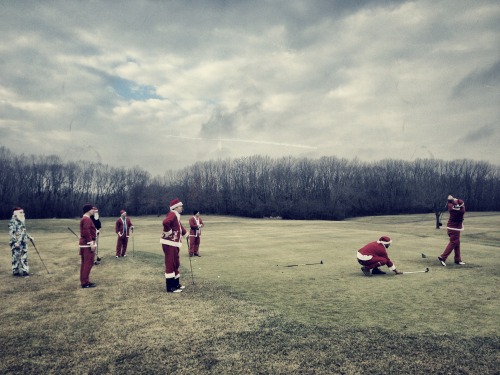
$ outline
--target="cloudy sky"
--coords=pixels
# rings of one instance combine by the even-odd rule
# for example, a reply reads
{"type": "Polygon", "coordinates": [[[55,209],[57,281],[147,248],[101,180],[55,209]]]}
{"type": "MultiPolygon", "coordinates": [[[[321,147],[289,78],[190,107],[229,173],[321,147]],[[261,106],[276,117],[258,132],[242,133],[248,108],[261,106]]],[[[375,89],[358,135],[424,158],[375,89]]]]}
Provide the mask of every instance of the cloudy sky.
{"type": "Polygon", "coordinates": [[[0,2],[0,144],[17,153],[59,155],[66,161],[84,159],[116,166],[139,166],[155,174],[163,174],[165,170],[182,168],[198,161],[255,155],[311,157],[330,156],[363,160],[435,158],[449,160],[465,158],[500,164],[500,6],[499,0],[349,1],[278,0],[78,1],[39,1],[5,0],[0,2]]]}

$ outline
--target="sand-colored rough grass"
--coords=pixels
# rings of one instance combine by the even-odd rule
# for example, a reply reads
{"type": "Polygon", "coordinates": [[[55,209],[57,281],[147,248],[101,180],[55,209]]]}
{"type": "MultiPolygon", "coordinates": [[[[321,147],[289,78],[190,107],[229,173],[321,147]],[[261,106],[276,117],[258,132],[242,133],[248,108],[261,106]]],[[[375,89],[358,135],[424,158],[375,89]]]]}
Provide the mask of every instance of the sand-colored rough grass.
{"type": "Polygon", "coordinates": [[[499,271],[500,215],[467,213],[466,230],[462,235],[464,266],[441,267],[436,258],[447,243],[446,231],[434,229],[433,215],[419,215],[372,217],[339,222],[313,221],[292,221],[206,216],[200,258],[192,258],[192,275],[186,248],[182,247],[181,280],[188,288],[181,294],[164,294],[163,258],[159,241],[161,217],[132,218],[135,228],[126,259],[114,259],[114,218],[105,218],[100,243],[101,264],[93,268],[90,278],[99,285],[94,289],[79,289],[79,261],[76,238],[67,230],[68,226],[77,231],[79,220],[28,220],[27,225],[50,272],[46,272],[35,251],[30,247],[31,278],[25,279],[10,276],[10,254],[6,229],[0,236],[0,301],[0,373],[5,374],[290,374],[421,374],[495,374],[499,366],[499,271]],[[430,273],[396,276],[391,274],[368,278],[363,276],[355,259],[355,250],[382,235],[389,235],[394,240],[389,252],[399,269],[409,271],[431,268],[430,273]],[[316,263],[324,260],[322,265],[285,267],[292,264],[316,263]]]}

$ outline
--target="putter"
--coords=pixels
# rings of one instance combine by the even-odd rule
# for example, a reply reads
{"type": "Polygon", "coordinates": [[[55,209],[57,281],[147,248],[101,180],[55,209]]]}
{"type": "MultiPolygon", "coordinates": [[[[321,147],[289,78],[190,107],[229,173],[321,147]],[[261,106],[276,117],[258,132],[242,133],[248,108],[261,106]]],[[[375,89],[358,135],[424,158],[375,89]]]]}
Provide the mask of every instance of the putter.
{"type": "Polygon", "coordinates": [[[190,265],[192,281],[193,286],[195,284],[194,279],[193,271],[192,267],[191,256],[189,254],[190,246],[189,239],[190,238],[186,239],[188,248],[188,252],[190,265]]]}
{"type": "MultiPolygon", "coordinates": [[[[324,264],[322,260],[320,262],[316,263],[297,264],[294,264],[282,266],[283,267],[295,267],[302,266],[315,265],[324,264]]],[[[279,266],[281,265],[276,265],[279,266]]]]}
{"type": "Polygon", "coordinates": [[[411,271],[403,272],[403,276],[405,274],[423,273],[425,273],[429,272],[430,269],[427,267],[428,268],[424,268],[426,269],[422,271],[411,271]]]}
{"type": "MultiPolygon", "coordinates": [[[[95,262],[94,260],[94,265],[98,265],[101,260],[101,259],[98,255],[98,235],[96,238],[96,254],[95,254],[97,258],[95,262]]],[[[66,228],[78,238],[80,237],[69,227],[66,228]]]]}
{"type": "Polygon", "coordinates": [[[133,258],[135,255],[135,244],[134,237],[133,232],[134,234],[133,228],[131,228],[132,234],[133,250],[133,258]]]}
{"type": "Polygon", "coordinates": [[[40,254],[36,247],[36,246],[33,240],[30,237],[30,240],[38,255],[41,261],[47,272],[47,274],[51,274],[50,273],[47,268],[45,264],[42,259],[40,254]]]}
{"type": "Polygon", "coordinates": [[[99,245],[98,244],[99,236],[97,233],[96,238],[96,260],[95,262],[96,266],[101,260],[101,259],[98,254],[99,245]]]}
{"type": "Polygon", "coordinates": [[[78,238],[80,237],[69,227],[66,228],[78,238]]]}

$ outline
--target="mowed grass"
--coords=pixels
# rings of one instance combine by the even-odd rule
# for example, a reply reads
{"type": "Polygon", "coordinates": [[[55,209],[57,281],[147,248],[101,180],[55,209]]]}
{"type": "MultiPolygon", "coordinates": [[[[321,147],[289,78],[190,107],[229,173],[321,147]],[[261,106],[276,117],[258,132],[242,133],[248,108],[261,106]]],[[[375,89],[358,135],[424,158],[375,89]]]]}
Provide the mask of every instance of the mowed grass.
{"type": "MultiPolygon", "coordinates": [[[[340,222],[318,221],[292,221],[205,216],[200,258],[192,258],[192,274],[186,246],[181,249],[181,281],[187,288],[180,294],[165,294],[163,254],[159,242],[162,217],[131,217],[136,228],[125,259],[114,259],[114,218],[104,218],[100,246],[101,264],[93,268],[90,279],[98,285],[95,289],[80,289],[79,284],[79,259],[76,238],[67,228],[78,233],[79,219],[27,220],[27,226],[50,273],[46,271],[31,244],[28,250],[32,277],[24,279],[11,277],[7,221],[0,221],[5,233],[0,236],[0,301],[0,373],[7,374],[315,374],[497,374],[499,367],[499,273],[500,213],[467,213],[462,239],[463,267],[455,266],[450,257],[448,268],[441,267],[437,260],[448,240],[445,229],[435,230],[433,215],[415,215],[368,217],[340,222]],[[388,253],[401,271],[419,271],[429,267],[431,272],[396,276],[389,272],[385,276],[364,277],[356,260],[356,249],[387,234],[394,240],[388,253]],[[323,264],[285,267],[294,264],[317,263],[323,264]]],[[[183,215],[183,222],[186,226],[190,215],[183,215]]]]}

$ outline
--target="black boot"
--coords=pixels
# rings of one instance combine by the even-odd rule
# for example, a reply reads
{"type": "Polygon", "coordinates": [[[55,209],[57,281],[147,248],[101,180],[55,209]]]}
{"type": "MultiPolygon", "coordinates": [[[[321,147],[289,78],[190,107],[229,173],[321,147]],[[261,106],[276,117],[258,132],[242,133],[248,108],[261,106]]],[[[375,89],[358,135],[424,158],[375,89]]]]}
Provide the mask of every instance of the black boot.
{"type": "Polygon", "coordinates": [[[180,284],[180,278],[176,278],[175,281],[176,289],[179,289],[179,291],[184,289],[186,287],[180,284]]]}
{"type": "Polygon", "coordinates": [[[387,273],[383,271],[382,271],[377,267],[376,267],[372,269],[372,275],[383,275],[387,273]]]}
{"type": "Polygon", "coordinates": [[[181,289],[177,289],[175,279],[173,278],[167,278],[166,281],[166,292],[171,293],[175,293],[183,291],[181,289]]]}

